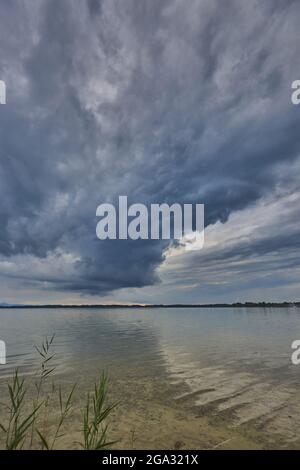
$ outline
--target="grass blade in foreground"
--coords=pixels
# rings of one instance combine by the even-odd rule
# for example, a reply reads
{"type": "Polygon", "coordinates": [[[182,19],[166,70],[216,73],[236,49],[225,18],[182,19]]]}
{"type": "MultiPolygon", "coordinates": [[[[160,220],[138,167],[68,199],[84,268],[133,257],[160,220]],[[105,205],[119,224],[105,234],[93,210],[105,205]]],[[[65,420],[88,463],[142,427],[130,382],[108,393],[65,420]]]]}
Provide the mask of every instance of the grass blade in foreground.
{"type": "Polygon", "coordinates": [[[115,442],[108,442],[107,437],[108,425],[105,425],[105,421],[107,417],[116,406],[116,404],[110,406],[106,406],[108,379],[106,374],[103,372],[98,382],[95,385],[93,394],[88,394],[86,404],[83,415],[83,428],[84,442],[80,445],[86,450],[98,450],[107,448],[115,442]]]}

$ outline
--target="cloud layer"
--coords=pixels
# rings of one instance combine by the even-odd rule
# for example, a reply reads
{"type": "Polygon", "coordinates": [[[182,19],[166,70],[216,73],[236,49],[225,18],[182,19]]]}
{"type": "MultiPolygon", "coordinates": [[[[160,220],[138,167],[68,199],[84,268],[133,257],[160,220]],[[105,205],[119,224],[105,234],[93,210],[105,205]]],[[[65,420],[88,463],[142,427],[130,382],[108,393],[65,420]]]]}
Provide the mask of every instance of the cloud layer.
{"type": "MultiPolygon", "coordinates": [[[[97,205],[103,202],[116,202],[120,194],[127,194],[130,202],[206,203],[206,226],[227,222],[230,215],[271,199],[270,205],[288,194],[299,194],[296,184],[290,185],[290,167],[296,168],[300,152],[299,127],[299,109],[291,104],[291,83],[300,76],[300,60],[297,43],[300,13],[299,2],[290,0],[240,1],[184,0],[118,0],[79,0],[21,1],[1,2],[0,15],[2,20],[0,72],[7,85],[7,105],[0,108],[0,224],[0,274],[3,286],[17,283],[24,288],[100,296],[119,289],[141,287],[160,282],[157,270],[163,263],[166,244],[155,241],[98,241],[95,234],[97,205]]],[[[286,250],[298,250],[297,226],[289,235],[290,223],[285,220],[285,232],[276,238],[282,249],[276,263],[286,267],[286,250]]],[[[268,235],[259,243],[245,243],[241,256],[248,258],[260,251],[260,257],[272,251],[268,235]]],[[[220,263],[219,256],[208,255],[211,263],[220,263]]],[[[223,248],[223,260],[234,255],[223,248]]],[[[201,272],[203,283],[207,273],[201,272]]],[[[199,261],[195,255],[193,265],[199,261]]]]}

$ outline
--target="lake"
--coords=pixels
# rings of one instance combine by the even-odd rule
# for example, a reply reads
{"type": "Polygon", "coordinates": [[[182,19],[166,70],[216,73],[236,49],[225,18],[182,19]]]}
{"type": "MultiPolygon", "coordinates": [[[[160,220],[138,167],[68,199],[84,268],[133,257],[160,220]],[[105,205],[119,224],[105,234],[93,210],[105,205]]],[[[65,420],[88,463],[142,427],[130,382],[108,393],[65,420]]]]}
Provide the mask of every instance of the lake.
{"type": "Polygon", "coordinates": [[[66,389],[72,383],[77,382],[76,411],[72,425],[73,431],[62,439],[60,447],[73,449],[80,431],[80,407],[88,390],[102,370],[106,370],[110,378],[110,399],[119,403],[111,421],[111,434],[117,441],[116,448],[175,449],[290,448],[300,448],[300,367],[291,363],[291,343],[300,337],[300,308],[220,308],[92,309],[86,308],[0,309],[0,340],[5,341],[7,350],[7,365],[0,365],[0,389],[3,397],[6,382],[16,367],[31,382],[38,365],[38,358],[33,344],[39,344],[44,336],[55,334],[54,344],[55,356],[53,360],[56,378],[66,389]]]}

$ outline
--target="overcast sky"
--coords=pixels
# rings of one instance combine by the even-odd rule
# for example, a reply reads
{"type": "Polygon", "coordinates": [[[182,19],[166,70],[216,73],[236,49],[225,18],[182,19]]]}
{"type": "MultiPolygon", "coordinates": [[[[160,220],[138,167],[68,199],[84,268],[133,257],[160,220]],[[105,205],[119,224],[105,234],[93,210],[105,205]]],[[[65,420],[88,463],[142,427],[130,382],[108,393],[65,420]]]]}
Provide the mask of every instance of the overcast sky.
{"type": "Polygon", "coordinates": [[[7,104],[0,107],[0,302],[209,302],[263,300],[300,300],[300,180],[300,107],[291,104],[291,83],[300,77],[299,31],[300,3],[295,0],[111,0],[9,0],[0,2],[0,79],[5,80],[7,88],[7,104]],[[95,210],[100,203],[117,201],[119,195],[127,195],[130,203],[205,203],[206,230],[204,250],[188,252],[159,241],[97,240],[95,210]]]}

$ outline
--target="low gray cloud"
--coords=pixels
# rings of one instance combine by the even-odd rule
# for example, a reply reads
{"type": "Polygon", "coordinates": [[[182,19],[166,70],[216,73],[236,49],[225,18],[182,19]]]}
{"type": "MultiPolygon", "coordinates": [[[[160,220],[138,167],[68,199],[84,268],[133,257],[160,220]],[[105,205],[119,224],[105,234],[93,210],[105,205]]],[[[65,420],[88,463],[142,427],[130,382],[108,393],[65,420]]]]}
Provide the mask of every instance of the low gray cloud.
{"type": "MultiPolygon", "coordinates": [[[[299,2],[286,0],[245,1],[181,0],[126,1],[108,0],[72,0],[24,1],[1,2],[0,13],[2,19],[0,72],[7,85],[7,105],[0,108],[0,223],[0,267],[4,281],[20,275],[20,283],[29,282],[42,289],[100,295],[123,288],[143,287],[160,281],[156,271],[163,261],[166,244],[155,241],[98,241],[95,234],[97,205],[103,202],[116,202],[120,194],[127,194],[130,202],[191,202],[206,203],[206,225],[220,221],[225,224],[230,214],[256,204],[263,198],[276,194],[276,187],[288,184],[285,171],[299,156],[299,109],[290,103],[290,83],[299,77],[300,60],[296,42],[300,12],[299,2]],[[19,258],[26,259],[27,274],[18,269],[19,258]]],[[[297,237],[287,237],[289,246],[298,247],[297,237]]],[[[245,244],[245,256],[259,247],[245,244]]],[[[269,243],[265,240],[259,248],[262,254],[269,243]]]]}

